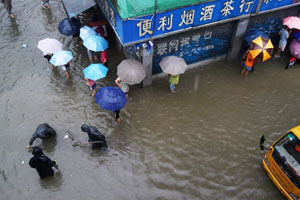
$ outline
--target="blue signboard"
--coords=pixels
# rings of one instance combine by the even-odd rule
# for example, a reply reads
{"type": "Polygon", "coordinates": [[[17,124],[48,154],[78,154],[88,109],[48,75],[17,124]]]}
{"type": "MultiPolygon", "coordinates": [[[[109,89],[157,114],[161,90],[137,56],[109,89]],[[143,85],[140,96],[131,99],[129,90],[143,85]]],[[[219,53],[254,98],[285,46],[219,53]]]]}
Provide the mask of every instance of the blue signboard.
{"type": "Polygon", "coordinates": [[[123,23],[123,29],[124,39],[123,43],[127,43],[165,34],[168,33],[188,28],[202,25],[239,16],[254,13],[257,5],[257,0],[218,0],[196,5],[186,7],[174,10],[158,13],[155,15],[151,15],[141,18],[137,18],[132,20],[128,20],[123,23]]]}
{"type": "Polygon", "coordinates": [[[260,12],[269,10],[281,7],[290,5],[295,4],[299,4],[300,6],[300,0],[263,0],[263,2],[260,9],[260,12]]]}
{"type": "Polygon", "coordinates": [[[154,51],[153,70],[152,74],[156,74],[161,72],[161,68],[159,67],[159,63],[162,59],[164,57],[172,55],[184,58],[187,64],[191,64],[207,59],[222,55],[226,55],[227,51],[230,46],[234,24],[233,22],[229,22],[211,27],[184,32],[164,38],[154,40],[154,51]]]}
{"type": "MultiPolygon", "coordinates": [[[[259,0],[217,0],[168,11],[136,18],[123,20],[120,17],[109,0],[96,0],[123,44],[124,45],[132,43],[137,43],[151,38],[178,31],[207,24],[232,18],[255,13],[259,0]]],[[[299,0],[263,0],[260,11],[270,10],[275,8],[293,4],[299,4],[299,0]]]]}

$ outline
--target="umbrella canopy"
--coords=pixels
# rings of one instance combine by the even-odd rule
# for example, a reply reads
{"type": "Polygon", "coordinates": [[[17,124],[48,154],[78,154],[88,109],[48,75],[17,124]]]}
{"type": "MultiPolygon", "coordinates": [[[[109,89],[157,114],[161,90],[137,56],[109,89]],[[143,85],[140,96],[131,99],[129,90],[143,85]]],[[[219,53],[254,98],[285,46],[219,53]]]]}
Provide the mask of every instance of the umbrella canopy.
{"type": "Polygon", "coordinates": [[[106,86],[108,87],[101,87],[96,94],[96,101],[100,106],[102,109],[109,110],[114,112],[114,111],[122,109],[125,105],[127,101],[126,96],[126,94],[118,87],[106,86]]]}
{"type": "Polygon", "coordinates": [[[296,29],[300,30],[300,18],[295,16],[291,16],[287,17],[283,19],[283,25],[286,25],[287,26],[291,29],[295,28],[296,29]]]}
{"type": "Polygon", "coordinates": [[[139,83],[144,79],[146,75],[145,68],[139,61],[132,59],[125,59],[127,60],[123,60],[118,66],[117,70],[117,74],[123,82],[130,84],[130,85],[139,83]]]}
{"type": "Polygon", "coordinates": [[[274,47],[270,39],[261,37],[259,37],[252,41],[252,46],[250,50],[250,52],[253,58],[259,57],[261,58],[263,62],[271,58],[272,52],[274,47]]]}
{"type": "Polygon", "coordinates": [[[95,81],[100,79],[106,77],[106,75],[108,70],[107,66],[106,68],[103,64],[97,63],[99,64],[91,64],[83,70],[84,76],[84,77],[95,81]]]}
{"type": "Polygon", "coordinates": [[[83,40],[89,36],[93,35],[97,35],[96,31],[92,28],[88,26],[85,25],[84,27],[80,28],[80,36],[83,40]]]}
{"type": "Polygon", "coordinates": [[[289,47],[290,51],[290,54],[298,59],[300,59],[300,41],[296,39],[293,39],[293,40],[290,45],[289,47]]]}
{"type": "Polygon", "coordinates": [[[62,43],[61,43],[57,40],[55,39],[47,38],[39,41],[37,46],[43,53],[43,55],[45,55],[49,53],[51,53],[51,54],[56,52],[62,50],[62,43]]]}
{"type": "Polygon", "coordinates": [[[81,24],[79,20],[75,18],[71,18],[71,19],[66,18],[59,22],[58,28],[60,33],[67,36],[75,35],[79,33],[80,31],[81,24]]]}
{"type": "Polygon", "coordinates": [[[72,53],[73,52],[69,51],[68,51],[63,50],[59,51],[53,54],[52,58],[50,59],[50,63],[54,65],[55,66],[65,65],[66,64],[73,58],[72,53]]]}
{"type": "Polygon", "coordinates": [[[108,43],[103,37],[96,35],[92,35],[87,37],[83,40],[83,44],[87,49],[97,52],[106,50],[108,47],[108,43]]]}
{"type": "Polygon", "coordinates": [[[184,73],[187,67],[187,65],[184,59],[181,58],[176,56],[167,56],[162,59],[159,64],[161,68],[164,72],[172,75],[176,75],[184,73]]]}
{"type": "Polygon", "coordinates": [[[250,47],[251,43],[252,45],[252,41],[260,36],[264,38],[269,38],[263,31],[259,30],[253,30],[255,31],[250,31],[246,33],[245,39],[250,47]]]}
{"type": "Polygon", "coordinates": [[[297,31],[297,32],[293,34],[293,37],[300,41],[300,31],[297,31]]]}

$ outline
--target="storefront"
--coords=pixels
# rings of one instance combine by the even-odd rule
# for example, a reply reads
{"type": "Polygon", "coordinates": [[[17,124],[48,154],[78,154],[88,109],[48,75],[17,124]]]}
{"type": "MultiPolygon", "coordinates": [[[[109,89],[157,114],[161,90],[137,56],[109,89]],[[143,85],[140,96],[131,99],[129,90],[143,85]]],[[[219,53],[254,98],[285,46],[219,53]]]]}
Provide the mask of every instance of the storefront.
{"type": "Polygon", "coordinates": [[[182,57],[189,64],[193,64],[222,55],[228,58],[236,58],[240,50],[245,32],[258,29],[274,38],[281,27],[283,18],[289,15],[299,15],[300,0],[184,0],[180,1],[176,0],[149,0],[145,1],[137,0],[94,0],[99,6],[115,33],[119,46],[127,57],[133,57],[140,60],[145,66],[147,70],[147,76],[144,85],[150,85],[152,75],[160,73],[161,70],[158,64],[163,57],[171,55],[182,57]]]}

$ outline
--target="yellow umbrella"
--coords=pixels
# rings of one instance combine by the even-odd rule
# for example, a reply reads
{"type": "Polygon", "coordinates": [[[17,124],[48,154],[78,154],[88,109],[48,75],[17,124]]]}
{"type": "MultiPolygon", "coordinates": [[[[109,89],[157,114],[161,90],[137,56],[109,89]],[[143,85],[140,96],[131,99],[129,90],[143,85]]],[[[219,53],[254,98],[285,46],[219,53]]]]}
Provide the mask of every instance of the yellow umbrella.
{"type": "Polygon", "coordinates": [[[261,37],[259,37],[252,41],[252,45],[250,51],[251,54],[253,58],[259,57],[261,58],[263,62],[271,58],[272,52],[274,48],[274,47],[270,39],[266,38],[264,38],[260,36],[261,37]]]}

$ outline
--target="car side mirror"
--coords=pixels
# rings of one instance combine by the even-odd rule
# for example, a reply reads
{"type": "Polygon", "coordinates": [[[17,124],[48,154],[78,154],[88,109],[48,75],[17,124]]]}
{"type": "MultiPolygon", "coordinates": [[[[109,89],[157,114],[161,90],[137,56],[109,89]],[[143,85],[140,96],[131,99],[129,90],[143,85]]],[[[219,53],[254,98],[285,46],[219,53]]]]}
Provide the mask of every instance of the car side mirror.
{"type": "Polygon", "coordinates": [[[263,151],[265,148],[263,144],[264,144],[265,140],[265,138],[263,134],[260,139],[260,149],[263,151]]]}

